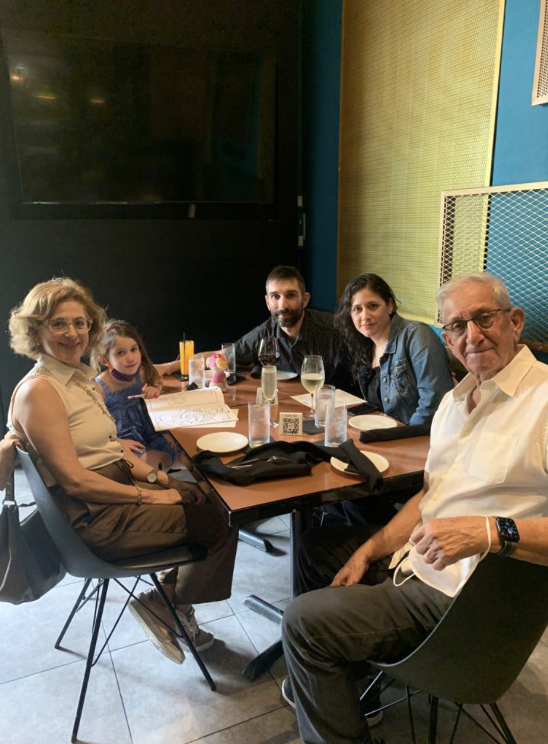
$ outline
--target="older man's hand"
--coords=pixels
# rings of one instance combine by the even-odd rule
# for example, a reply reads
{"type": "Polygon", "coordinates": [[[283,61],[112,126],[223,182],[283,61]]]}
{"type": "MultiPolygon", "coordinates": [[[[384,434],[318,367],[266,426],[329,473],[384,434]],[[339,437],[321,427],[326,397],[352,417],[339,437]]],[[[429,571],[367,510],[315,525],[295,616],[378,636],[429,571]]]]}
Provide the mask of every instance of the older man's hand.
{"type": "Polygon", "coordinates": [[[472,517],[456,517],[435,519],[423,524],[418,525],[413,531],[410,538],[415,545],[416,552],[424,556],[426,562],[432,565],[434,569],[441,570],[461,559],[485,552],[488,546],[488,538],[485,517],[480,516],[472,517]]]}

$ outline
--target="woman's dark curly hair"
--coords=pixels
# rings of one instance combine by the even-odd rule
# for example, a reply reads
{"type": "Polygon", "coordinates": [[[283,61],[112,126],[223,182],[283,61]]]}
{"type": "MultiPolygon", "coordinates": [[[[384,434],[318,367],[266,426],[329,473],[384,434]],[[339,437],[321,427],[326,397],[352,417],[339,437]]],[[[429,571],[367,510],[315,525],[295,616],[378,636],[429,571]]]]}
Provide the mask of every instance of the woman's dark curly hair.
{"type": "Polygon", "coordinates": [[[334,320],[335,327],[343,336],[347,345],[347,352],[352,364],[352,373],[354,380],[357,380],[359,366],[365,366],[368,372],[371,368],[374,356],[375,345],[372,340],[363,336],[355,327],[351,315],[352,301],[357,292],[367,289],[381,297],[387,303],[392,300],[393,306],[391,317],[396,314],[398,303],[392,289],[382,278],[373,273],[365,273],[351,280],[343,291],[334,320]]]}

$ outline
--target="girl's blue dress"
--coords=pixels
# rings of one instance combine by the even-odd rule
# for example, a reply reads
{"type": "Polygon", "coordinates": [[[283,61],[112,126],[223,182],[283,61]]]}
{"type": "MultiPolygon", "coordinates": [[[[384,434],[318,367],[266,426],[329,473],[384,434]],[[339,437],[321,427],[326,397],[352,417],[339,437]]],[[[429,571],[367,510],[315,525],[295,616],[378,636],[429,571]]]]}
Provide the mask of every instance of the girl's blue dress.
{"type": "Polygon", "coordinates": [[[105,391],[105,403],[116,423],[117,432],[119,439],[133,439],[144,445],[147,450],[159,450],[165,452],[173,457],[179,452],[178,446],[172,445],[160,433],[155,431],[148,415],[144,401],[139,398],[128,401],[128,396],[142,394],[142,382],[139,374],[133,384],[126,389],[114,392],[110,391],[103,381],[98,376],[96,380],[105,391]]]}

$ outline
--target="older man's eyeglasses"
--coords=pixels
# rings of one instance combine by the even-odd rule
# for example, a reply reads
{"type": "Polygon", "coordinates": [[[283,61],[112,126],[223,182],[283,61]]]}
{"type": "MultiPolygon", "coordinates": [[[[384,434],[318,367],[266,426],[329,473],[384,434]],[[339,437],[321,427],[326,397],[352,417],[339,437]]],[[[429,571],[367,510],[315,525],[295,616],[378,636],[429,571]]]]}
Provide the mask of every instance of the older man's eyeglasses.
{"type": "Polygon", "coordinates": [[[499,313],[504,313],[509,312],[509,308],[505,309],[496,309],[488,311],[484,311],[470,318],[456,320],[443,326],[442,329],[453,338],[459,338],[466,332],[469,322],[473,322],[480,330],[489,330],[495,323],[499,313]]]}
{"type": "Polygon", "coordinates": [[[78,317],[71,320],[60,318],[53,318],[45,323],[49,330],[54,334],[61,334],[67,332],[71,324],[76,331],[90,330],[93,323],[92,321],[85,317],[78,317]]]}

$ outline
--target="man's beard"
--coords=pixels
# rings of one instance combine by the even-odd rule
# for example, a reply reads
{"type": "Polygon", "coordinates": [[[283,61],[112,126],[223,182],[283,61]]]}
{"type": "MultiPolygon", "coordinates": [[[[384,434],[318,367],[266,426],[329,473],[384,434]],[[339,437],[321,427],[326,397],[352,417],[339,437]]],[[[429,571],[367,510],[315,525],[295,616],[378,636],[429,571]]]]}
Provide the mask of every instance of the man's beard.
{"type": "Polygon", "coordinates": [[[281,328],[285,327],[290,328],[296,325],[301,319],[303,315],[304,311],[304,307],[302,304],[300,307],[294,310],[286,311],[283,318],[282,315],[279,311],[273,312],[271,314],[273,318],[277,321],[281,328]]]}

